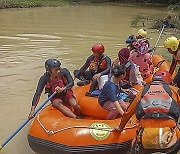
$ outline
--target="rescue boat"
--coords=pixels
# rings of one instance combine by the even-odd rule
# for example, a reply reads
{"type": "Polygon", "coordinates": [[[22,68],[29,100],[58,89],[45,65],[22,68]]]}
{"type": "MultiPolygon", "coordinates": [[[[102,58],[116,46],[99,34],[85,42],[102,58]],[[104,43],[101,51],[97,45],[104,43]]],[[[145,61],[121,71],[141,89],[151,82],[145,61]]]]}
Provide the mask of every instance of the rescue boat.
{"type": "MultiPolygon", "coordinates": [[[[130,147],[132,141],[136,134],[136,119],[134,115],[130,123],[129,121],[124,130],[121,134],[117,131],[113,131],[114,127],[118,126],[121,121],[121,117],[114,120],[104,120],[108,113],[108,111],[102,108],[98,103],[98,99],[95,97],[89,97],[84,95],[88,91],[90,84],[79,87],[75,87],[73,90],[78,103],[81,107],[84,117],[81,119],[76,119],[67,117],[58,110],[51,105],[46,107],[37,114],[32,123],[28,135],[28,141],[31,148],[34,152],[42,154],[53,154],[84,153],[92,153],[96,154],[105,153],[117,153],[119,150],[122,153],[126,153],[128,148],[130,147]]],[[[162,61],[162,64],[157,69],[169,70],[169,63],[165,59],[157,55],[153,55],[154,66],[155,66],[162,61]]],[[[152,78],[149,77],[146,82],[150,82],[152,78]]]]}
{"type": "MultiPolygon", "coordinates": [[[[98,104],[98,98],[85,96],[85,92],[88,91],[90,84],[87,85],[74,88],[74,93],[80,106],[81,106],[83,115],[85,116],[81,119],[77,119],[71,118],[65,116],[59,111],[51,105],[44,108],[35,118],[33,122],[29,131],[28,138],[29,144],[32,150],[38,153],[55,154],[63,153],[61,154],[76,153],[107,153],[115,153],[120,150],[128,151],[126,148],[130,146],[132,140],[136,132],[134,123],[128,123],[125,129],[121,134],[116,131],[113,131],[113,128],[119,125],[121,118],[113,120],[105,120],[105,116],[109,113],[98,104]]],[[[133,121],[135,122],[135,116],[133,121]]]]}

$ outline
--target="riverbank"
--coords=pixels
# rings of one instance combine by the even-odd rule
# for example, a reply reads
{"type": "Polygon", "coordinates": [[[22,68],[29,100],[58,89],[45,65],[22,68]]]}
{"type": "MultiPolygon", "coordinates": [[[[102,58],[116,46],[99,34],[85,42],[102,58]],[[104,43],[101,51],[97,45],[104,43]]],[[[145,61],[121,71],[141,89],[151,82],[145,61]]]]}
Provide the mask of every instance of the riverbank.
{"type": "Polygon", "coordinates": [[[139,4],[149,6],[154,6],[163,7],[166,5],[164,4],[160,4],[142,3],[131,3],[131,1],[125,2],[127,1],[123,1],[101,0],[0,0],[0,9],[13,8],[24,8],[41,7],[56,7],[64,5],[77,5],[82,4],[99,3],[116,3],[120,4],[135,5],[139,4]]]}

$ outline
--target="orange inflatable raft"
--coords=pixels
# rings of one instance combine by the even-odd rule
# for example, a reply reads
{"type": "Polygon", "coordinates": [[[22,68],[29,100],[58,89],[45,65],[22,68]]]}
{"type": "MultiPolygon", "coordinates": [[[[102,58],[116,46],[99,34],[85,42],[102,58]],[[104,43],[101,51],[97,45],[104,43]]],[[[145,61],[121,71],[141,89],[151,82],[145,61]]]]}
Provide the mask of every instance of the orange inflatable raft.
{"type": "MultiPolygon", "coordinates": [[[[75,119],[64,116],[62,113],[52,106],[50,105],[46,107],[36,116],[31,125],[28,135],[28,141],[31,149],[37,153],[46,154],[58,154],[81,153],[92,153],[96,154],[101,153],[115,153],[119,152],[125,153],[130,146],[132,141],[136,134],[136,120],[135,115],[132,119],[132,122],[127,124],[124,130],[121,134],[117,131],[113,131],[114,127],[118,126],[122,118],[120,118],[113,120],[104,120],[108,113],[108,111],[102,108],[98,103],[98,98],[85,96],[85,92],[89,90],[89,84],[84,86],[74,88],[74,93],[79,104],[81,106],[82,112],[85,116],[81,119],[75,119]],[[126,149],[124,152],[122,152],[123,149],[126,149]]],[[[164,59],[160,56],[154,55],[153,60],[155,65],[164,59]]],[[[166,61],[158,68],[166,70],[169,69],[169,63],[166,61]]],[[[150,82],[151,78],[147,81],[150,82]]]]}
{"type": "MultiPolygon", "coordinates": [[[[75,119],[64,116],[62,113],[52,106],[50,105],[46,107],[37,115],[32,124],[29,132],[28,137],[29,144],[33,151],[44,154],[54,154],[85,153],[92,153],[96,154],[101,153],[115,153],[120,150],[124,149],[130,146],[132,140],[136,132],[134,123],[128,123],[125,129],[121,134],[116,131],[113,131],[113,128],[119,125],[121,119],[109,120],[104,120],[109,111],[104,110],[98,103],[98,99],[93,97],[89,97],[85,96],[85,92],[89,89],[89,85],[84,86],[74,88],[74,93],[82,109],[82,112],[85,116],[81,119],[75,119]]],[[[133,116],[134,122],[137,119],[133,116]]]]}

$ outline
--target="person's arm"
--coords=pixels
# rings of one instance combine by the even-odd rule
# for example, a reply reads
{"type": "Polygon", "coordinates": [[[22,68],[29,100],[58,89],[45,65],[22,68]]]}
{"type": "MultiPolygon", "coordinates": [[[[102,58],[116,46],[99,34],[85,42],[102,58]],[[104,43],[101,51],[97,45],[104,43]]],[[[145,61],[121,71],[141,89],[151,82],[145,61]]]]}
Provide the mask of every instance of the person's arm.
{"type": "Polygon", "coordinates": [[[141,91],[135,98],[127,110],[123,115],[121,122],[118,128],[115,129],[121,132],[122,132],[125,126],[129,120],[133,115],[134,114],[135,114],[136,107],[138,102],[141,98],[141,91]]]}
{"type": "Polygon", "coordinates": [[[177,64],[177,62],[174,57],[173,60],[172,60],[169,72],[171,75],[173,74],[177,64]]]}
{"type": "Polygon", "coordinates": [[[47,77],[48,79],[46,72],[44,75],[40,77],[36,90],[36,91],[33,98],[32,103],[31,110],[29,114],[29,118],[33,118],[33,114],[38,103],[42,92],[47,82],[47,77]]]}
{"type": "Polygon", "coordinates": [[[174,97],[173,97],[176,101],[180,108],[180,89],[178,87],[172,86],[170,84],[170,88],[172,92],[174,97]]]}
{"type": "Polygon", "coordinates": [[[64,68],[63,68],[61,72],[62,73],[62,77],[63,75],[67,80],[67,84],[64,86],[67,88],[65,89],[70,88],[74,86],[74,82],[72,77],[68,69],[64,68]]]}
{"type": "Polygon", "coordinates": [[[113,102],[117,110],[118,110],[121,116],[122,114],[123,116],[124,112],[118,101],[114,101],[116,102],[113,102]]]}
{"type": "Polygon", "coordinates": [[[86,60],[85,64],[81,67],[77,74],[75,74],[75,77],[79,77],[80,75],[86,71],[90,64],[93,59],[93,55],[89,56],[86,60]]]}
{"type": "Polygon", "coordinates": [[[111,66],[111,60],[107,55],[105,58],[106,62],[106,66],[107,66],[105,70],[101,72],[100,73],[102,77],[102,75],[106,75],[110,72],[111,66]]]}

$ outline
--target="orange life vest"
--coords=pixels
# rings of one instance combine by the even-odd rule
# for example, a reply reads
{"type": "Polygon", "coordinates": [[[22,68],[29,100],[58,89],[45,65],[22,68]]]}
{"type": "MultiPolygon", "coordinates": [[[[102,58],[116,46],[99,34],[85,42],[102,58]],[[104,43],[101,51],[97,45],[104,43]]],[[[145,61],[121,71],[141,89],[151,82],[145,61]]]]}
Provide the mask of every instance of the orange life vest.
{"type": "Polygon", "coordinates": [[[141,98],[137,105],[136,110],[136,115],[137,119],[146,118],[172,118],[177,121],[179,117],[179,107],[176,101],[173,99],[171,90],[170,89],[169,84],[165,83],[157,83],[153,82],[155,83],[148,84],[145,86],[141,96],[141,98]]]}
{"type": "Polygon", "coordinates": [[[107,68],[107,64],[105,59],[106,55],[102,55],[102,58],[98,59],[99,58],[94,58],[90,63],[89,69],[94,70],[96,72],[100,70],[100,71],[106,69],[107,68]]]}
{"type": "Polygon", "coordinates": [[[68,80],[64,77],[60,77],[62,76],[59,77],[55,80],[51,78],[53,77],[50,77],[48,82],[46,83],[45,92],[45,93],[49,93],[50,94],[54,92],[56,87],[59,86],[60,87],[64,87],[66,85],[67,81],[68,80]]]}

